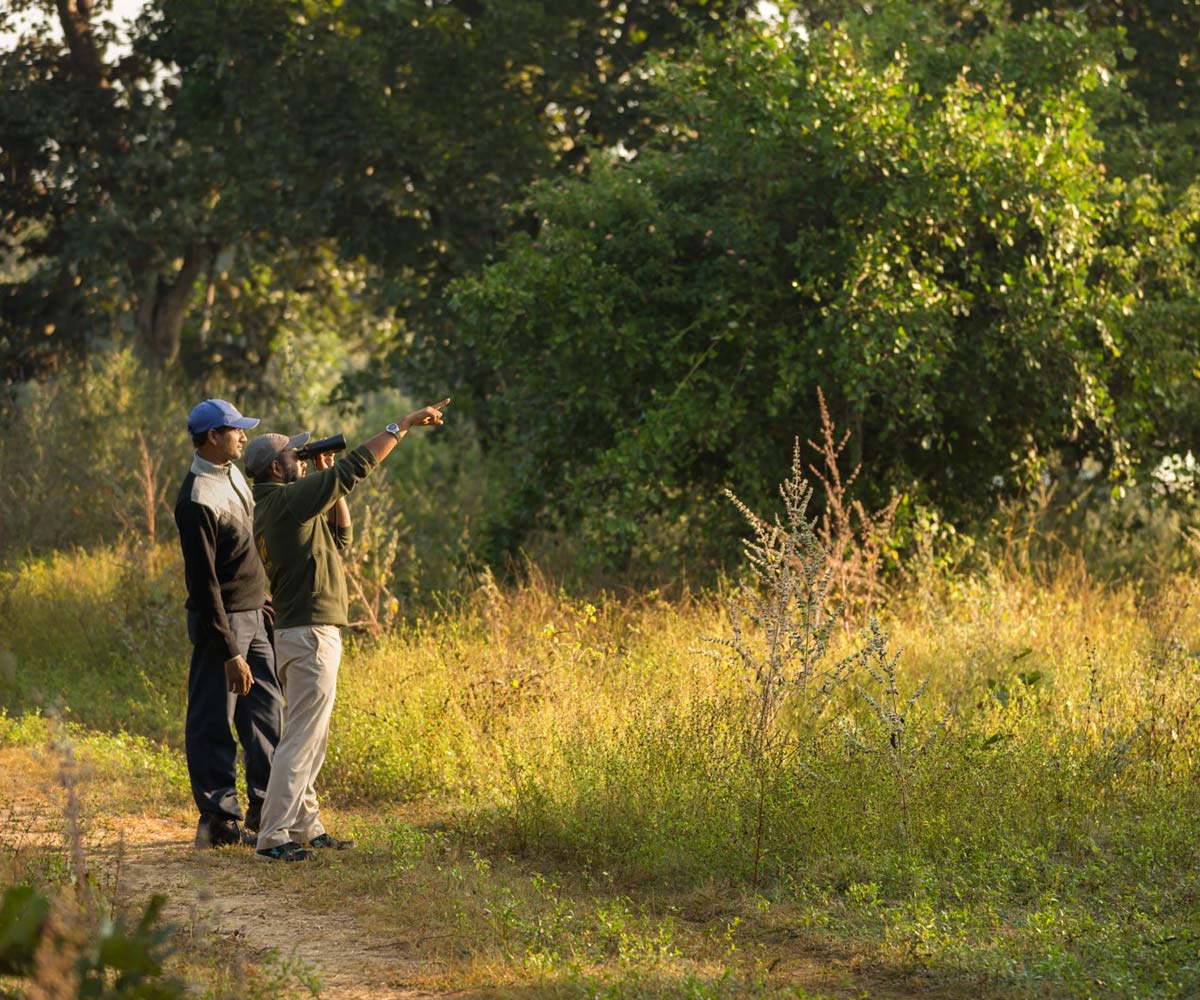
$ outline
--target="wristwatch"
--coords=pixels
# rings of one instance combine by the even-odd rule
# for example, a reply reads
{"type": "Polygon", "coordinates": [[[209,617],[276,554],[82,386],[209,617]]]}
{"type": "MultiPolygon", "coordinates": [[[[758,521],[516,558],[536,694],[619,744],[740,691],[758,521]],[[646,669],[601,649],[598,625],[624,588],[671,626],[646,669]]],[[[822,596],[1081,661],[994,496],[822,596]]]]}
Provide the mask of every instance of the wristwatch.
{"type": "Polygon", "coordinates": [[[393,422],[385,426],[385,431],[393,436],[398,441],[402,438],[401,429],[397,423],[393,422]]]}

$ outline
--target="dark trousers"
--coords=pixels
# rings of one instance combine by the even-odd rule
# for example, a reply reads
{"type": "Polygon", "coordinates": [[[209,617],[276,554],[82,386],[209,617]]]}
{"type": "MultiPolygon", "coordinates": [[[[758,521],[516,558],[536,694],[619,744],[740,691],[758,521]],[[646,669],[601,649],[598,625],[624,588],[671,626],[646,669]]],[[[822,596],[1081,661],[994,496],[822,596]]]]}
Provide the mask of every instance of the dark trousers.
{"type": "Polygon", "coordinates": [[[235,729],[244,754],[249,801],[244,825],[257,831],[274,751],[279,739],[282,720],[282,697],[276,673],[274,655],[261,610],[228,613],[228,619],[240,652],[248,663],[255,682],[246,696],[229,693],[223,665],[228,655],[223,644],[203,629],[196,614],[188,612],[188,633],[194,646],[189,671],[185,740],[186,756],[193,795],[204,825],[216,825],[229,820],[244,820],[237,798],[236,779],[237,746],[230,728],[235,729]]]}

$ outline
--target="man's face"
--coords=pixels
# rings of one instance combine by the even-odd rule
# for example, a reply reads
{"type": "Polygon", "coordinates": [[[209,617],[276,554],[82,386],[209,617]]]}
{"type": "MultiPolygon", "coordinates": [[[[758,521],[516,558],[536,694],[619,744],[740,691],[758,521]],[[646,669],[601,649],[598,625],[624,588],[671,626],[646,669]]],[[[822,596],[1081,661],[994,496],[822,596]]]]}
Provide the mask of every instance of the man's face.
{"type": "Polygon", "coordinates": [[[294,482],[306,474],[306,464],[299,460],[295,449],[290,449],[281,453],[277,460],[281,468],[282,481],[286,484],[294,482]]]}
{"type": "Polygon", "coordinates": [[[223,427],[210,432],[209,440],[217,457],[213,464],[224,464],[235,461],[241,458],[247,441],[247,436],[244,430],[228,427],[223,427]]]}

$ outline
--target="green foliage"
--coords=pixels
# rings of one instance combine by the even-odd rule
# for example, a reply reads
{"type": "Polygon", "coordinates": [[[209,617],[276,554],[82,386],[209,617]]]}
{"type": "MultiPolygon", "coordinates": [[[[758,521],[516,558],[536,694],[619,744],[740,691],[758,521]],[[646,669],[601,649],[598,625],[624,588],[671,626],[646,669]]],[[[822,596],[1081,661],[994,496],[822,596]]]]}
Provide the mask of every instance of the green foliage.
{"type": "MultiPolygon", "coordinates": [[[[498,564],[522,548],[586,567],[707,572],[735,551],[736,524],[715,497],[735,482],[756,506],[788,441],[816,423],[815,387],[825,386],[838,424],[853,430],[853,461],[869,459],[868,502],[902,495],[959,523],[1038,473],[1056,450],[1073,470],[1088,455],[1117,477],[1188,447],[1200,416],[1193,336],[1199,310],[1196,242],[1194,6],[983,2],[785,3],[773,28],[745,1],[631,4],[323,3],[154,3],[124,32],[100,3],[60,40],[57,9],[43,0],[18,0],[0,17],[25,19],[0,57],[3,109],[0,367],[9,383],[71,371],[69,361],[130,342],[208,391],[265,398],[284,420],[315,421],[337,383],[340,403],[358,404],[364,385],[450,392],[487,458],[488,517],[464,544],[498,564]],[[457,314],[443,293],[456,277],[457,314]]],[[[16,513],[11,533],[35,547],[64,520],[16,513]]]]}
{"type": "Polygon", "coordinates": [[[5,892],[0,908],[0,973],[7,975],[19,975],[27,973],[32,969],[34,954],[43,929],[50,916],[50,902],[31,886],[13,886],[5,892]]]}
{"type": "Polygon", "coordinates": [[[1014,16],[1025,16],[1034,11],[1043,11],[1055,18],[1082,18],[1091,33],[1121,32],[1117,66],[1132,99],[1124,114],[1108,123],[1118,141],[1113,144],[1113,157],[1139,165],[1134,172],[1155,172],[1176,186],[1185,187],[1195,182],[1198,164],[1196,156],[1197,125],[1200,120],[1200,10],[1195,3],[1172,0],[1146,0],[1130,6],[1117,0],[1101,0],[1081,6],[1054,0],[1018,0],[1011,5],[1014,16]]]}
{"type": "MultiPolygon", "coordinates": [[[[116,27],[109,0],[70,9],[39,0],[16,0],[0,23],[13,28],[12,44],[0,53],[0,77],[6,93],[0,163],[6,177],[0,212],[7,233],[1,263],[0,372],[10,381],[40,376],[115,339],[135,343],[145,357],[170,366],[183,351],[194,378],[225,359],[225,376],[239,380],[267,366],[264,346],[285,328],[339,305],[339,270],[350,265],[375,283],[359,305],[402,313],[393,347],[425,385],[472,384],[481,377],[470,352],[447,323],[439,296],[448,279],[478,266],[502,235],[523,224],[507,209],[530,179],[581,163],[583,128],[605,144],[643,133],[641,64],[650,52],[669,51],[696,32],[715,32],[744,13],[747,0],[646,0],[614,6],[582,2],[481,4],[467,0],[432,5],[414,0],[375,0],[354,4],[268,0],[204,3],[156,0],[125,31],[116,27]],[[229,266],[230,255],[254,258],[254,270],[302,305],[296,316],[263,295],[252,315],[233,296],[243,276],[229,266]],[[300,279],[297,264],[328,253],[313,281],[300,279]]],[[[392,377],[371,369],[374,385],[391,385],[392,377]]]]}
{"type": "Polygon", "coordinates": [[[397,323],[382,316],[380,299],[369,285],[375,270],[364,260],[342,260],[329,241],[303,247],[248,237],[231,250],[215,255],[195,294],[192,312],[183,329],[180,362],[190,381],[201,386],[223,385],[235,395],[248,394],[263,401],[274,420],[308,427],[323,412],[343,377],[358,371],[396,335],[397,323]]]}
{"type": "MultiPolygon", "coordinates": [[[[589,176],[534,188],[532,208],[542,222],[538,235],[512,238],[499,262],[455,286],[458,313],[468,338],[501,376],[491,408],[500,434],[490,535],[493,554],[518,547],[536,525],[581,533],[595,562],[627,568],[730,552],[732,525],[710,501],[729,483],[762,484],[797,430],[817,427],[817,387],[871,469],[872,501],[903,491],[961,518],[1038,473],[1050,452],[1067,446],[1098,457],[1115,476],[1158,457],[1164,444],[1136,414],[1165,409],[1175,427],[1191,426],[1198,396],[1187,326],[1196,320],[1195,203],[1184,199],[1168,224],[1147,210],[1127,219],[1127,182],[1106,180],[1090,104],[1111,59],[1079,33],[1038,21],[977,42],[990,76],[968,70],[940,84],[897,37],[892,48],[840,31],[747,30],[655,70],[658,135],[630,162],[597,163],[589,176]]],[[[1151,205],[1164,196],[1151,181],[1142,181],[1151,205]]]]}
{"type": "Polygon", "coordinates": [[[55,905],[34,887],[21,885],[7,889],[0,907],[0,973],[21,977],[55,996],[105,999],[126,997],[147,1000],[173,1000],[188,994],[183,982],[162,976],[170,929],[159,926],[159,916],[166,899],[154,895],[132,926],[122,916],[114,922],[100,917],[92,927],[87,916],[64,898],[55,905]]]}
{"type": "Polygon", "coordinates": [[[207,213],[219,196],[216,181],[204,168],[205,153],[183,142],[170,113],[168,75],[136,46],[122,58],[107,60],[108,52],[121,41],[114,19],[104,17],[110,3],[80,8],[57,38],[51,4],[19,0],[4,17],[27,16],[13,43],[0,52],[0,79],[11,99],[4,103],[4,145],[0,157],[7,180],[0,209],[7,229],[23,234],[16,253],[17,272],[4,274],[0,288],[5,305],[0,324],[0,370],[9,382],[54,371],[61,363],[138,330],[137,342],[147,355],[169,364],[176,355],[181,314],[204,258],[204,246],[214,235],[207,213]]]}

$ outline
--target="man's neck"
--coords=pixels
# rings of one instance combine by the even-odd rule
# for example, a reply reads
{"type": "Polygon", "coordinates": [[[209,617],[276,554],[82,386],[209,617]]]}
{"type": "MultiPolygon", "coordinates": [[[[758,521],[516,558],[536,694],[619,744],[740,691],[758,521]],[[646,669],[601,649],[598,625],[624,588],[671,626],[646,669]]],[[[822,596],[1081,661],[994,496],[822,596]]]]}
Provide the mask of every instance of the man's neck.
{"type": "Polygon", "coordinates": [[[206,446],[197,450],[197,455],[206,461],[213,465],[224,467],[230,465],[230,460],[226,459],[222,459],[220,455],[215,453],[213,449],[206,446]]]}

